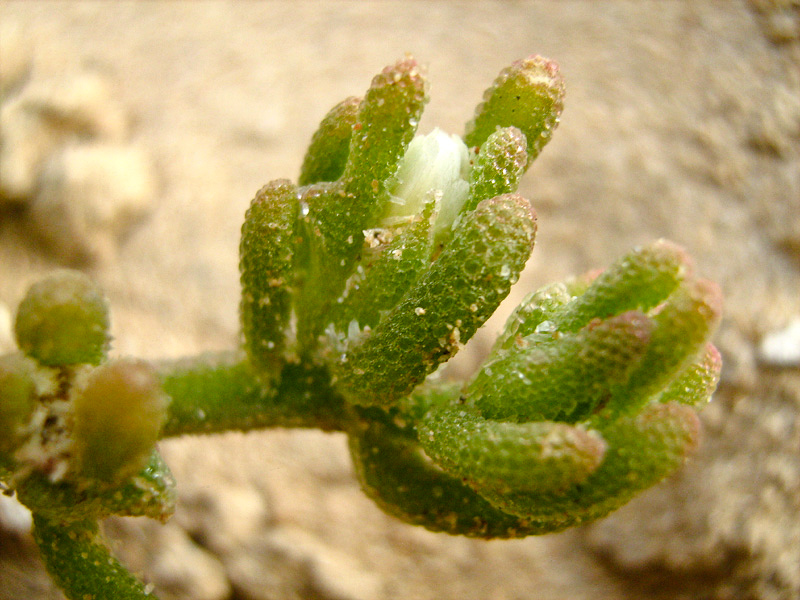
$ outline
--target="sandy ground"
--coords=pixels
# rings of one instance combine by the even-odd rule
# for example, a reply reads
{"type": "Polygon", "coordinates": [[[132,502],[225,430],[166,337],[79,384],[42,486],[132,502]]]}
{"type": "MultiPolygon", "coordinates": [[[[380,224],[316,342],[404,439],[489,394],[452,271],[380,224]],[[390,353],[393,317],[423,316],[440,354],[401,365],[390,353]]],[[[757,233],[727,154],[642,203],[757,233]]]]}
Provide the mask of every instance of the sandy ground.
{"type": "MultiPolygon", "coordinates": [[[[540,214],[537,247],[511,302],[538,285],[603,265],[634,245],[665,236],[687,247],[699,271],[723,285],[727,316],[717,340],[726,363],[719,393],[704,413],[707,441],[684,471],[597,526],[538,539],[487,543],[438,536],[392,521],[363,497],[352,476],[343,438],[308,432],[274,432],[166,442],[162,447],[177,476],[184,504],[164,531],[136,521],[108,525],[120,541],[120,554],[158,586],[164,598],[257,600],[282,598],[525,599],[651,598],[798,599],[800,590],[800,372],[796,363],[779,366],[758,356],[762,340],[800,317],[800,13],[796,2],[157,2],[139,3],[2,1],[0,25],[23,32],[22,41],[0,57],[3,70],[17,54],[31,53],[31,82],[67,79],[88,70],[102,74],[131,119],[124,141],[146,151],[155,166],[156,189],[150,215],[99,260],[82,267],[105,287],[111,301],[115,353],[156,359],[232,347],[237,341],[237,248],[242,216],[254,192],[269,179],[297,176],[305,145],[325,112],[341,98],[362,92],[379,69],[410,51],[428,65],[432,98],[420,128],[459,132],[497,71],[515,59],[537,52],[559,61],[567,83],[567,101],[560,128],[521,186],[540,214]]],[[[65,261],[40,241],[26,208],[0,202],[0,314],[12,312],[30,282],[65,261]]],[[[0,600],[60,598],[44,578],[23,527],[0,534],[0,600]]],[[[459,373],[467,373],[502,318],[500,314],[460,359],[459,373]]]]}

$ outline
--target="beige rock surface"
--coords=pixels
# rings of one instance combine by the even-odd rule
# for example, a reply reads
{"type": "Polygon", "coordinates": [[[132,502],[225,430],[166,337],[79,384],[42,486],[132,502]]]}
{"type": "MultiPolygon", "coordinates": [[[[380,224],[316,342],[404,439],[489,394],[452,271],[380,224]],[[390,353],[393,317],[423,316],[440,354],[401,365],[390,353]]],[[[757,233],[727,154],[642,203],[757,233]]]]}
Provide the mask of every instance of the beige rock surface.
{"type": "MultiPolygon", "coordinates": [[[[726,319],[717,338],[725,363],[721,389],[703,415],[707,441],[684,471],[596,526],[543,538],[488,543],[436,535],[393,521],[363,496],[353,478],[343,438],[308,432],[274,432],[171,441],[161,445],[188,503],[171,525],[192,535],[155,535],[144,525],[119,526],[121,554],[176,538],[177,550],[152,549],[173,562],[177,553],[203,556],[216,580],[183,587],[235,598],[361,598],[520,600],[663,598],[797,600],[800,590],[800,368],[764,364],[756,352],[763,337],[787,327],[800,313],[800,11],[796,2],[615,2],[329,2],[200,3],[0,2],[0,24],[23,31],[36,78],[54,78],[88,64],[114,78],[120,100],[133,117],[132,133],[154,157],[162,184],[153,215],[126,239],[116,261],[89,269],[111,298],[115,354],[157,359],[226,348],[236,343],[238,298],[237,245],[242,216],[254,192],[269,179],[297,176],[304,148],[322,115],[338,100],[364,90],[375,72],[409,51],[428,64],[432,98],[420,128],[460,132],[483,91],[503,65],[534,52],[559,61],[567,83],[566,109],[557,133],[522,184],[539,213],[539,237],[527,274],[512,293],[512,304],[534,286],[605,264],[632,246],[662,236],[684,245],[695,258],[698,271],[721,283],[726,297],[726,319]],[[232,531],[233,545],[207,526],[215,520],[232,531]],[[274,587],[257,597],[251,586],[260,580],[274,587]],[[230,589],[218,581],[220,569],[227,573],[230,589]],[[224,512],[225,498],[241,510],[224,512]],[[206,500],[215,489],[220,502],[206,500]]],[[[0,303],[13,308],[31,282],[59,263],[36,242],[25,210],[0,206],[0,303]]],[[[0,530],[0,600],[60,598],[43,576],[30,540],[16,531],[0,530]]],[[[485,334],[458,361],[456,372],[467,373],[491,335],[485,334]]],[[[163,561],[155,574],[165,582],[163,561]]]]}

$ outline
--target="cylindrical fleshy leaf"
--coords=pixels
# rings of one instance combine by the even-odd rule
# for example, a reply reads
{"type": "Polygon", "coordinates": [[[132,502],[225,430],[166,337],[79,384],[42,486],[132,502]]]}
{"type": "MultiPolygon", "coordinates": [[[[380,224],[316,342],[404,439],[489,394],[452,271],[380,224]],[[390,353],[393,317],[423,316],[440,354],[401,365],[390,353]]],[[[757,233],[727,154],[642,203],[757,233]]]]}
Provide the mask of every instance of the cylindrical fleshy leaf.
{"type": "Polygon", "coordinates": [[[293,278],[294,231],[298,216],[299,207],[296,188],[287,180],[277,180],[263,187],[257,194],[246,213],[240,241],[240,278],[242,289],[240,315],[245,347],[249,358],[263,375],[276,375],[282,365],[294,283],[293,278]]]}
{"type": "Polygon", "coordinates": [[[344,294],[332,308],[331,321],[338,332],[347,333],[349,325],[354,322],[359,329],[366,327],[374,328],[383,314],[393,308],[420,275],[429,265],[433,246],[432,225],[435,218],[434,203],[430,201],[421,214],[396,235],[388,228],[373,232],[375,236],[386,235],[395,237],[382,241],[376,240],[375,244],[384,245],[377,257],[366,264],[362,262],[348,281],[344,294]]]}
{"type": "Polygon", "coordinates": [[[605,457],[600,467],[583,482],[561,493],[526,493],[522,492],[499,494],[489,490],[482,495],[503,511],[536,521],[546,530],[555,531],[597,519],[620,507],[641,491],[655,484],[678,468],[697,444],[700,426],[696,413],[687,406],[671,403],[650,405],[639,415],[610,422],[592,422],[599,430],[607,445],[605,457]]]}
{"type": "Polygon", "coordinates": [[[585,418],[610,396],[612,389],[625,380],[646,351],[653,327],[650,319],[641,313],[633,311],[602,321],[597,321],[576,333],[569,333],[555,337],[538,335],[545,340],[526,348],[506,350],[484,366],[466,391],[467,403],[476,407],[485,418],[523,422],[548,420],[574,422],[585,418]]]}
{"type": "Polygon", "coordinates": [[[336,367],[337,386],[354,404],[391,406],[399,397],[408,393],[442,362],[454,355],[495,310],[516,280],[531,251],[536,231],[535,216],[529,202],[518,195],[504,195],[481,203],[477,209],[463,218],[448,245],[429,269],[399,303],[363,342],[353,347],[336,367]]]}
{"type": "Polygon", "coordinates": [[[427,454],[446,471],[461,478],[477,491],[488,487],[499,493],[521,491],[542,493],[563,490],[586,479],[601,463],[605,450],[605,443],[597,433],[563,423],[548,421],[521,424],[486,420],[477,413],[461,406],[432,411],[418,427],[420,444],[427,454]]]}
{"type": "Polygon", "coordinates": [[[645,353],[627,381],[615,389],[605,409],[610,414],[620,414],[635,410],[668,385],[682,369],[686,368],[705,346],[718,325],[721,317],[721,292],[717,285],[707,280],[688,281],[677,288],[653,317],[655,326],[645,353]]]}
{"type": "Polygon", "coordinates": [[[149,459],[166,416],[168,398],[161,388],[160,382],[154,370],[143,361],[120,360],[102,366],[90,373],[86,382],[76,390],[73,402],[73,454],[76,474],[106,482],[121,481],[143,469],[149,459]]]}
{"type": "Polygon", "coordinates": [[[54,273],[31,287],[19,307],[15,324],[15,334],[20,349],[44,365],[52,366],[84,363],[99,364],[106,355],[110,339],[108,334],[109,322],[107,302],[101,291],[87,276],[75,271],[63,270],[54,273]]]}
{"type": "Polygon", "coordinates": [[[470,190],[469,197],[463,208],[464,211],[472,211],[480,201],[503,194],[516,192],[527,165],[527,143],[524,134],[515,127],[505,127],[493,132],[481,147],[470,173],[470,190]]]}
{"type": "Polygon", "coordinates": [[[156,596],[148,591],[148,587],[128,572],[113,556],[101,540],[96,521],[74,523],[67,525],[59,521],[50,521],[34,513],[33,536],[40,550],[43,561],[48,572],[70,600],[99,599],[130,600],[158,600],[156,596]]]}
{"type": "Polygon", "coordinates": [[[331,182],[339,179],[344,171],[348,156],[353,127],[356,122],[361,99],[356,97],[349,97],[332,108],[323,119],[318,129],[314,134],[305,156],[300,175],[298,185],[303,186],[319,182],[331,182]]]}
{"type": "Polygon", "coordinates": [[[4,462],[1,455],[13,452],[17,445],[24,437],[24,430],[32,415],[38,399],[36,380],[36,364],[30,359],[20,354],[0,356],[0,463],[4,462]]]}
{"type": "Polygon", "coordinates": [[[664,301],[683,279],[691,274],[691,263],[684,250],[670,242],[661,240],[648,246],[634,250],[620,259],[594,279],[586,291],[567,306],[553,320],[553,326],[562,331],[574,331],[586,325],[594,318],[604,318],[630,310],[647,311],[664,301]]]}
{"type": "Polygon", "coordinates": [[[427,101],[426,82],[421,66],[412,57],[408,57],[387,68],[375,77],[361,104],[351,141],[349,159],[343,176],[348,194],[353,196],[351,211],[353,221],[366,224],[353,226],[353,235],[366,228],[376,212],[378,201],[384,201],[387,179],[395,173],[398,165],[416,131],[424,105],[427,101]]]}
{"type": "Polygon", "coordinates": [[[658,401],[663,403],[672,402],[678,402],[692,406],[697,407],[710,400],[719,380],[722,364],[721,357],[718,351],[712,344],[708,343],[697,360],[693,362],[671,382],[662,393],[658,395],[658,401]]]}
{"type": "Polygon", "coordinates": [[[391,426],[374,421],[363,425],[349,434],[350,446],[356,472],[363,489],[384,511],[408,523],[422,526],[432,531],[482,538],[518,538],[547,532],[546,530],[530,520],[509,515],[494,507],[482,497],[455,477],[446,473],[424,456],[419,447],[413,440],[400,434],[391,426]]]}
{"type": "Polygon", "coordinates": [[[480,147],[500,127],[517,127],[526,137],[528,165],[532,162],[550,139],[563,109],[564,83],[556,64],[540,56],[532,56],[515,62],[501,72],[491,87],[485,91],[483,101],[477,108],[475,117],[466,127],[465,141],[469,147],[480,147]]]}

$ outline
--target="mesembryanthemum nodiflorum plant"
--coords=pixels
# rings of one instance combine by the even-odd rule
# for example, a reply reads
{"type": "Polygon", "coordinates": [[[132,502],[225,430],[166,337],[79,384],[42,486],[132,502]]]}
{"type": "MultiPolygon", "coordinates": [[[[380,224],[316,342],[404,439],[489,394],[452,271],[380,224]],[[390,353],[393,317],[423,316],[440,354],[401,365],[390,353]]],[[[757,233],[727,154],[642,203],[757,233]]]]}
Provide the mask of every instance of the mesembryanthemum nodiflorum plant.
{"type": "Polygon", "coordinates": [[[485,363],[467,383],[444,381],[436,372],[489,318],[517,280],[533,248],[537,220],[530,202],[516,193],[522,175],[553,134],[562,109],[564,86],[555,64],[538,56],[519,61],[504,70],[485,94],[462,138],[437,130],[415,137],[428,91],[421,65],[408,56],[378,75],[363,98],[348,98],[328,112],[311,142],[297,183],[280,179],[261,188],[247,210],[240,243],[242,349],[224,354],[155,365],[129,359],[106,360],[108,319],[104,298],[84,276],[62,272],[33,287],[20,307],[15,329],[21,353],[0,357],[0,477],[34,513],[35,532],[48,568],[69,597],[146,598],[151,593],[109,556],[97,535],[97,519],[112,513],[167,518],[174,506],[174,484],[154,445],[159,437],[265,427],[311,427],[347,433],[357,474],[365,491],[391,514],[433,530],[485,538],[509,538],[556,531],[603,516],[675,470],[699,440],[697,409],[712,396],[721,359],[709,340],[720,318],[720,292],[714,284],[696,277],[683,250],[664,240],[634,250],[603,271],[549,286],[526,297],[509,318],[485,363]]]}
{"type": "Polygon", "coordinates": [[[550,138],[562,108],[564,85],[553,62],[535,56],[507,67],[487,92],[463,138],[437,131],[413,138],[427,94],[421,68],[412,58],[401,61],[378,76],[363,99],[347,98],[326,116],[305,158],[299,187],[283,180],[264,187],[253,202],[244,226],[241,249],[245,348],[262,378],[278,378],[286,361],[311,361],[329,368],[333,388],[343,396],[351,416],[346,428],[362,485],[388,512],[435,530],[485,537],[512,537],[557,530],[602,516],[675,469],[696,442],[699,428],[693,408],[707,400],[715,387],[720,358],[708,341],[719,318],[719,293],[714,285],[694,278],[687,256],[677,247],[662,241],[630,253],[602,274],[549,287],[528,297],[512,316],[487,362],[464,387],[426,378],[461,347],[498,307],[519,275],[533,246],[537,223],[530,202],[515,193],[523,173],[550,138]]]}

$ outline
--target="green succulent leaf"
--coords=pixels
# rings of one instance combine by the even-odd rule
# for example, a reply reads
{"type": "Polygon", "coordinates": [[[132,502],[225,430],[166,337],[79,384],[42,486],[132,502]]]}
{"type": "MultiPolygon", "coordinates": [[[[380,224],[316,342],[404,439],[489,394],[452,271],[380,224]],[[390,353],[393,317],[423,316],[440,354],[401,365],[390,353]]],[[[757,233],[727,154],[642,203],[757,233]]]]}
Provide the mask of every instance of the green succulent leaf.
{"type": "Polygon", "coordinates": [[[490,489],[499,494],[520,491],[542,493],[559,491],[585,480],[601,464],[605,451],[605,443],[599,435],[582,427],[542,420],[536,422],[516,423],[487,420],[465,407],[449,407],[429,412],[419,427],[419,443],[427,455],[448,472],[460,477],[471,487],[480,493],[483,489],[490,489]]]}
{"type": "Polygon", "coordinates": [[[299,213],[298,193],[296,187],[286,180],[277,180],[263,187],[256,195],[245,216],[240,245],[240,266],[242,294],[240,313],[245,349],[254,366],[264,377],[274,377],[279,373],[287,343],[286,332],[291,312],[294,281],[293,262],[295,243],[295,229],[299,213]]]}
{"type": "Polygon", "coordinates": [[[353,128],[357,121],[361,99],[356,97],[349,97],[331,109],[323,119],[318,129],[314,134],[306,153],[297,185],[304,186],[321,182],[332,182],[338,180],[343,174],[349,155],[353,128]]]}
{"type": "Polygon", "coordinates": [[[430,530],[469,537],[490,538],[516,538],[545,533],[546,529],[527,519],[508,514],[497,508],[456,477],[445,472],[428,458],[414,441],[390,425],[374,420],[363,423],[349,433],[350,447],[357,476],[366,494],[388,513],[408,523],[423,526],[430,530]]]}
{"type": "Polygon", "coordinates": [[[676,376],[658,396],[657,400],[662,403],[677,402],[698,408],[704,403],[709,401],[719,382],[722,363],[720,353],[712,344],[708,343],[698,357],[676,376]]]}
{"type": "MultiPolygon", "coordinates": [[[[354,221],[366,218],[362,223],[371,221],[386,199],[386,190],[389,177],[395,174],[400,161],[416,131],[424,106],[428,100],[426,79],[422,68],[415,59],[408,57],[385,69],[375,77],[361,104],[351,141],[349,158],[343,175],[348,195],[353,198],[352,206],[348,207],[351,217],[354,221]]],[[[362,228],[352,231],[353,235],[360,232],[362,228]]]]}
{"type": "Polygon", "coordinates": [[[504,127],[494,131],[480,147],[470,174],[470,188],[469,197],[462,209],[466,212],[473,211],[481,200],[516,191],[527,166],[528,158],[526,136],[516,127],[504,127]]]}
{"type": "Polygon", "coordinates": [[[430,201],[420,214],[400,229],[384,228],[372,232],[372,241],[366,244],[377,247],[377,256],[358,265],[354,274],[349,278],[343,294],[332,307],[331,323],[335,332],[340,332],[344,335],[358,334],[366,327],[373,328],[377,326],[381,318],[398,303],[404,294],[429,266],[434,243],[433,236],[433,222],[436,217],[435,202],[430,201]],[[353,327],[357,328],[355,332],[349,331],[353,327]]]}
{"type": "Polygon", "coordinates": [[[627,379],[632,370],[645,354],[652,334],[653,323],[647,316],[637,311],[630,311],[603,321],[594,321],[576,333],[554,334],[533,334],[523,339],[522,348],[512,348],[486,363],[465,392],[466,402],[476,407],[485,418],[522,422],[555,420],[573,423],[584,419],[609,398],[614,388],[627,379]]]}
{"type": "Polygon", "coordinates": [[[441,363],[450,358],[492,314],[518,277],[532,249],[536,228],[534,213],[528,201],[517,195],[504,195],[484,202],[461,220],[449,244],[429,269],[368,337],[353,346],[336,366],[336,386],[354,404],[390,407],[407,394],[441,363]]]}
{"type": "Polygon", "coordinates": [[[502,71],[491,87],[485,91],[483,101],[477,108],[474,119],[467,124],[465,138],[467,146],[480,148],[498,128],[515,127],[521,131],[527,142],[528,167],[550,139],[563,109],[564,82],[555,63],[540,56],[532,56],[515,62],[502,71]]]}
{"type": "Polygon", "coordinates": [[[680,466],[698,442],[700,426],[696,413],[689,407],[673,403],[650,405],[638,415],[609,421],[601,418],[592,421],[590,425],[598,431],[608,445],[603,462],[586,480],[558,493],[527,493],[519,491],[506,494],[498,494],[485,489],[482,494],[501,510],[536,521],[549,531],[556,531],[600,518],[623,505],[639,492],[657,483],[680,466]]]}
{"type": "Polygon", "coordinates": [[[707,341],[716,329],[721,318],[721,292],[717,285],[706,280],[694,280],[679,286],[659,308],[653,317],[654,329],[644,354],[626,382],[614,390],[605,409],[613,414],[629,413],[644,405],[647,401],[657,394],[694,361],[698,354],[706,348],[707,341]]]}
{"type": "Polygon", "coordinates": [[[580,294],[552,320],[552,328],[559,331],[576,331],[585,326],[594,318],[604,318],[632,310],[648,311],[666,300],[682,281],[691,277],[693,268],[687,255],[683,249],[669,242],[661,240],[648,246],[638,248],[624,256],[590,282],[585,291],[580,294]]]}

